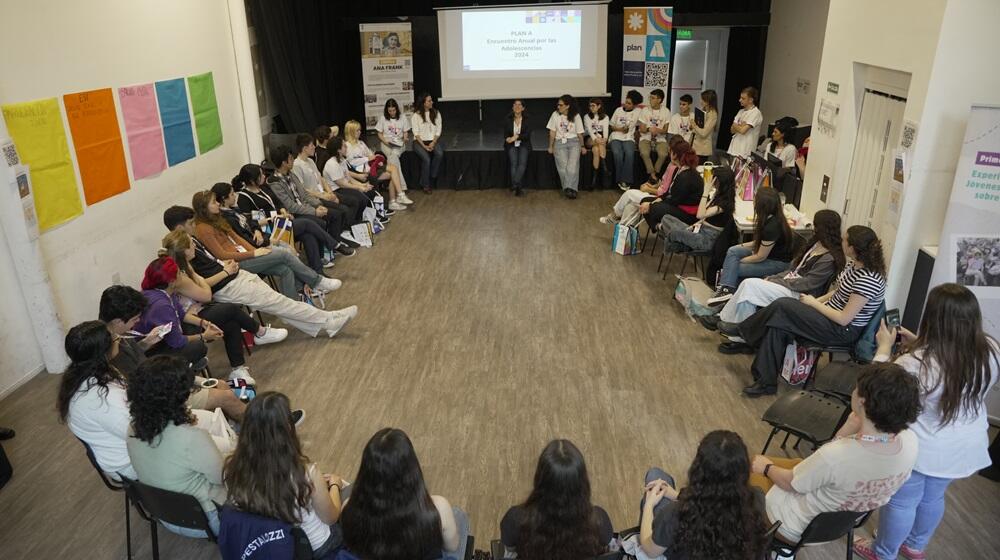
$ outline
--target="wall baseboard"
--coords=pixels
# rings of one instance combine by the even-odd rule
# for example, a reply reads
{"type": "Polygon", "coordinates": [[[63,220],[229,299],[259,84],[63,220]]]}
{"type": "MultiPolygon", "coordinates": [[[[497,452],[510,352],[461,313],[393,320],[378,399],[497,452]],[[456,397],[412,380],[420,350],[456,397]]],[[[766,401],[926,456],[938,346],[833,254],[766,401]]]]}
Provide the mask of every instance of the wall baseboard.
{"type": "Polygon", "coordinates": [[[39,365],[25,373],[21,378],[17,380],[10,386],[6,388],[0,389],[0,401],[1,401],[31,379],[39,374],[44,372],[45,368],[44,364],[39,364],[39,365]]]}

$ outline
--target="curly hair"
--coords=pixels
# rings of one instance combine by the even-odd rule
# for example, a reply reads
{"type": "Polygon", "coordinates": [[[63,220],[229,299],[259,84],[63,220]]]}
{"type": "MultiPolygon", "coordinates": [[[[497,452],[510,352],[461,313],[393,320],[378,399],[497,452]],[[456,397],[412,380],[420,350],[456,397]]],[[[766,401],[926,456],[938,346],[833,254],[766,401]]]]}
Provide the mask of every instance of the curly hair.
{"type": "Polygon", "coordinates": [[[552,440],[542,452],[536,467],[533,490],[523,505],[525,514],[520,528],[521,540],[517,547],[518,557],[527,560],[574,560],[593,557],[603,552],[605,543],[600,543],[598,525],[595,510],[590,500],[591,489],[583,456],[576,446],[568,440],[552,440]]]}
{"type": "Polygon", "coordinates": [[[193,388],[194,375],[188,365],[179,357],[167,355],[159,355],[151,358],[142,363],[132,376],[127,388],[127,394],[134,436],[140,440],[153,445],[155,440],[171,422],[177,425],[192,424],[196,421],[187,405],[187,400],[193,388]]]}
{"type": "Polygon", "coordinates": [[[847,243],[854,249],[857,260],[868,270],[875,272],[881,276],[885,277],[886,271],[883,249],[881,242],[874,231],[866,226],[856,225],[847,228],[847,243]]]}
{"type": "Polygon", "coordinates": [[[689,485],[680,491],[677,501],[678,527],[672,547],[666,551],[668,557],[683,552],[687,557],[735,560],[756,560],[762,557],[767,543],[764,537],[766,521],[754,505],[754,496],[749,484],[750,462],[746,446],[738,434],[730,431],[717,430],[709,433],[703,438],[688,472],[689,485]]]}
{"type": "Polygon", "coordinates": [[[57,408],[61,422],[65,422],[68,416],[70,404],[73,398],[86,383],[85,391],[96,385],[102,398],[106,398],[108,391],[108,385],[115,382],[125,384],[125,378],[109,361],[114,339],[103,321],[88,321],[79,324],[70,329],[65,339],[65,349],[72,362],[62,376],[57,401],[57,408]]]}
{"type": "Polygon", "coordinates": [[[865,415],[879,431],[894,434],[898,433],[916,420],[922,409],[920,398],[920,385],[917,378],[895,363],[877,362],[863,366],[857,381],[857,395],[864,400],[863,408],[865,415]]]}
{"type": "Polygon", "coordinates": [[[842,245],[841,230],[842,221],[840,215],[834,210],[824,209],[816,212],[813,220],[814,228],[814,235],[808,244],[803,247],[793,260],[791,266],[794,269],[817,243],[827,250],[834,260],[837,272],[841,271],[846,263],[842,245]]]}

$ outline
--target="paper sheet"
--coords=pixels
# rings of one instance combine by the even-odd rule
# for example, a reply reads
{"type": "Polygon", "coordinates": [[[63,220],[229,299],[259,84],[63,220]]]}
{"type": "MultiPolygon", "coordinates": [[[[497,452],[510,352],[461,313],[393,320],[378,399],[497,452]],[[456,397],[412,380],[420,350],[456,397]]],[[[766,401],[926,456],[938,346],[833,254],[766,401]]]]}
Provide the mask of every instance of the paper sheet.
{"type": "Polygon", "coordinates": [[[187,81],[191,99],[192,112],[194,116],[195,128],[198,139],[199,151],[202,154],[221,145],[223,141],[219,114],[212,72],[189,77],[187,81]]]}
{"type": "Polygon", "coordinates": [[[153,83],[118,88],[118,95],[129,148],[133,177],[137,180],[158,174],[167,168],[166,156],[163,141],[163,136],[153,83]]]}
{"type": "Polygon", "coordinates": [[[112,90],[108,88],[64,95],[63,99],[67,117],[72,136],[86,203],[91,205],[130,189],[130,185],[118,120],[112,90]]]}
{"type": "Polygon", "coordinates": [[[168,162],[171,167],[196,156],[193,138],[193,134],[184,79],[176,79],[156,82],[155,87],[162,125],[168,162]]]}

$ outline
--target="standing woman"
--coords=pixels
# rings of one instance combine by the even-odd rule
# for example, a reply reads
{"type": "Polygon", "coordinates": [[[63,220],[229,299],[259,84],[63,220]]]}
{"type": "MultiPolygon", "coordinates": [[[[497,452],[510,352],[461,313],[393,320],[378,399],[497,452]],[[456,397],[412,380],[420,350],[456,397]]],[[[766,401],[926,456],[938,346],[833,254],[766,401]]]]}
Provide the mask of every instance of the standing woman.
{"type": "Polygon", "coordinates": [[[341,517],[345,548],[355,556],[367,560],[464,560],[469,528],[467,515],[458,508],[453,508],[445,498],[428,493],[418,459],[408,436],[402,430],[385,428],[375,433],[366,444],[350,498],[344,506],[341,517]]]}
{"type": "Polygon", "coordinates": [[[309,541],[315,558],[321,558],[340,544],[340,531],[331,531],[331,527],[339,518],[342,505],[341,489],[347,484],[340,476],[324,474],[304,453],[298,436],[288,397],[278,392],[265,392],[256,396],[247,407],[241,427],[239,440],[233,454],[225,460],[223,475],[230,502],[241,511],[279,520],[302,529],[309,541]]]}
{"type": "Polygon", "coordinates": [[[402,113],[398,104],[395,99],[390,98],[386,102],[383,113],[375,127],[380,141],[381,150],[386,156],[388,163],[399,169],[399,193],[397,199],[401,204],[413,204],[406,194],[407,184],[401,168],[400,157],[405,149],[405,143],[409,138],[410,124],[406,116],[402,113]]]}
{"type": "Polygon", "coordinates": [[[603,108],[603,101],[597,97],[589,99],[588,114],[584,116],[584,126],[586,134],[589,139],[588,143],[591,149],[593,158],[593,173],[591,187],[596,186],[600,180],[604,183],[609,182],[603,179],[609,176],[606,163],[608,137],[610,130],[610,121],[603,108]]]}
{"type": "Polygon", "coordinates": [[[582,120],[577,110],[574,98],[567,93],[558,98],[556,111],[552,113],[546,127],[549,131],[549,143],[548,152],[554,155],[555,163],[560,180],[563,194],[566,198],[573,199],[577,198],[578,186],[579,162],[580,155],[586,152],[583,142],[584,129],[582,120]]]}
{"type": "MultiPolygon", "coordinates": [[[[997,341],[983,331],[981,310],[975,295],[967,288],[954,283],[936,286],[929,294],[917,336],[903,327],[898,330],[907,351],[894,361],[920,381],[922,412],[909,427],[916,435],[919,442],[917,458],[911,476],[879,512],[879,526],[876,540],[855,539],[854,553],[869,560],[895,558],[899,552],[907,559],[924,559],[927,546],[944,514],[946,489],[954,480],[968,477],[991,463],[989,453],[988,414],[985,399],[1000,374],[1000,348],[997,341]]],[[[883,324],[877,336],[878,348],[875,361],[884,361],[890,358],[898,331],[883,324]]]]}
{"type": "Polygon", "coordinates": [[[523,178],[526,170],[528,158],[532,150],[530,137],[532,132],[526,121],[523,100],[515,99],[513,103],[511,113],[506,117],[504,136],[504,147],[510,164],[511,188],[517,196],[523,196],[523,178]]]}
{"type": "Polygon", "coordinates": [[[508,551],[514,551],[520,560],[575,560],[592,558],[606,551],[613,536],[613,528],[607,512],[602,508],[591,504],[591,487],[584,458],[578,448],[569,440],[553,440],[544,449],[539,457],[534,477],[533,489],[524,503],[510,508],[501,520],[501,540],[508,551]]]}
{"type": "Polygon", "coordinates": [[[432,194],[431,183],[436,181],[444,153],[443,148],[438,144],[442,131],[442,120],[440,112],[434,107],[434,98],[428,93],[422,93],[417,99],[411,119],[412,128],[415,140],[414,151],[422,161],[420,184],[426,194],[432,194]]]}
{"type": "Polygon", "coordinates": [[[693,143],[694,150],[699,159],[699,165],[704,163],[714,154],[713,138],[718,122],[717,93],[713,90],[709,89],[701,92],[702,109],[705,114],[703,126],[698,126],[696,122],[693,123],[694,138],[693,143]]]}

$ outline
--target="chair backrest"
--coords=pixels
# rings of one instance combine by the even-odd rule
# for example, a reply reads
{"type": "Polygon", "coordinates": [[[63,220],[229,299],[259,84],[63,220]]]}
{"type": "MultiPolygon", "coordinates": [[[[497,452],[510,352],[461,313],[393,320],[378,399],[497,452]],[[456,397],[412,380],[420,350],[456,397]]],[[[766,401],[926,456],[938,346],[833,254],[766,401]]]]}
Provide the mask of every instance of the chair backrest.
{"type": "Polygon", "coordinates": [[[815,544],[836,540],[846,535],[856,527],[861,519],[866,516],[867,512],[838,511],[834,512],[825,512],[818,515],[813,519],[802,533],[798,545],[815,544]]]}
{"type": "Polygon", "coordinates": [[[131,500],[138,505],[151,517],[180,527],[204,531],[210,540],[215,540],[215,536],[209,524],[205,513],[197,499],[190,495],[157,488],[129,478],[122,476],[122,483],[131,500]]]}
{"type": "Polygon", "coordinates": [[[309,542],[302,530],[282,521],[242,511],[227,505],[219,509],[220,521],[220,528],[218,540],[219,547],[223,560],[238,560],[243,557],[244,553],[252,550],[254,560],[310,560],[314,557],[309,542]],[[300,550],[300,539],[304,539],[305,550],[300,550]]]}
{"type": "Polygon", "coordinates": [[[834,361],[817,370],[812,388],[825,394],[833,394],[848,403],[851,395],[856,385],[861,365],[852,361],[834,361]]]}
{"type": "Polygon", "coordinates": [[[871,362],[874,358],[877,348],[877,344],[875,337],[886,311],[886,307],[884,301],[876,311],[854,345],[853,356],[857,361],[864,363],[871,362]]]}
{"type": "Polygon", "coordinates": [[[103,483],[110,489],[114,491],[122,491],[123,489],[121,483],[113,479],[106,473],[102,469],[97,462],[96,457],[92,449],[87,442],[79,438],[77,438],[85,449],[88,460],[100,477],[103,483]]]}

